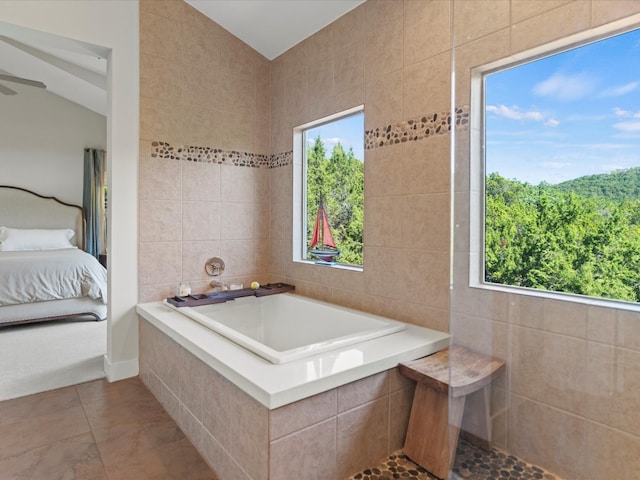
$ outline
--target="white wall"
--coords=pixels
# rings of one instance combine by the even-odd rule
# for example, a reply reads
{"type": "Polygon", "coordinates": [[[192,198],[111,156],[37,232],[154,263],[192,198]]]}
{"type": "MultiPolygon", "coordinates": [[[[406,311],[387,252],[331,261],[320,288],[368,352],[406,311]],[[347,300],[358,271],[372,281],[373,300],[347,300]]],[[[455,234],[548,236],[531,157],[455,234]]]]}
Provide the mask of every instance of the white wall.
{"type": "Polygon", "coordinates": [[[83,150],[87,147],[106,149],[106,117],[44,90],[26,86],[13,86],[19,95],[8,96],[0,95],[0,184],[18,186],[32,190],[41,195],[54,196],[63,201],[82,206],[83,194],[83,150]]]}
{"type": "Polygon", "coordinates": [[[104,362],[108,380],[115,380],[136,375],[138,370],[137,351],[138,336],[136,311],[138,278],[137,265],[137,190],[139,135],[139,6],[137,0],[100,0],[86,1],[64,0],[37,1],[27,0],[2,0],[0,4],[0,21],[74,39],[105,48],[101,53],[108,61],[107,163],[109,191],[109,236],[107,244],[109,252],[109,272],[108,351],[104,362]]]}

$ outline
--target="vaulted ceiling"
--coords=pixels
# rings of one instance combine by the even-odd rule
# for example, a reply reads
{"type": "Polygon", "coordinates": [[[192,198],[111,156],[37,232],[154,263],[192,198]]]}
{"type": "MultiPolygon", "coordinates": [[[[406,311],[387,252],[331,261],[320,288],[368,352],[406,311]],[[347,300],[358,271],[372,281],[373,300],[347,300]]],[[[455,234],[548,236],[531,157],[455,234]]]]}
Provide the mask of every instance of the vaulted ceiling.
{"type": "Polygon", "coordinates": [[[276,57],[362,3],[365,0],[306,0],[302,1],[284,0],[185,0],[191,5],[235,35],[270,60],[276,57]]]}

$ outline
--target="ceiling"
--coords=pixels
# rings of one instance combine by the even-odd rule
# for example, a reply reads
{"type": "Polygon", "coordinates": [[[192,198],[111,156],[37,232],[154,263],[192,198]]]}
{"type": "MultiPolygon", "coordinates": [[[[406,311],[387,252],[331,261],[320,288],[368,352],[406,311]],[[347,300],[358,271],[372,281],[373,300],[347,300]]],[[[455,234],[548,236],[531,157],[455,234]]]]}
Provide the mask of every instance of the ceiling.
{"type": "MultiPolygon", "coordinates": [[[[7,74],[44,82],[48,91],[81,105],[91,110],[106,116],[107,106],[107,61],[108,49],[58,36],[6,23],[0,21],[0,71],[7,74]]],[[[2,84],[21,94],[28,94],[33,88],[1,80],[2,84]]],[[[4,96],[0,94],[0,103],[4,96]]]]}
{"type": "MultiPolygon", "coordinates": [[[[0,21],[0,73],[45,82],[48,91],[105,116],[107,112],[107,60],[109,49],[6,23],[0,21]]],[[[270,60],[276,57],[365,1],[361,0],[203,0],[185,0],[190,4],[270,60]]],[[[38,89],[1,80],[1,84],[23,95],[38,89]]],[[[4,96],[0,94],[0,106],[4,96]]]]}
{"type": "Polygon", "coordinates": [[[220,25],[270,60],[275,58],[314,33],[320,30],[363,2],[365,0],[306,0],[302,1],[282,0],[184,0],[189,4],[220,25]]]}

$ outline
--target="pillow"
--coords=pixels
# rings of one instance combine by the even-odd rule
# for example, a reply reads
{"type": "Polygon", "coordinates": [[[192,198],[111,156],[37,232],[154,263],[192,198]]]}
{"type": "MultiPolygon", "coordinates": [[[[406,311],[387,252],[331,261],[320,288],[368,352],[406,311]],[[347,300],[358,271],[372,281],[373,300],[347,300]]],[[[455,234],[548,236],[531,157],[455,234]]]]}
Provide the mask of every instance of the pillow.
{"type": "Polygon", "coordinates": [[[5,227],[0,227],[0,251],[48,250],[71,248],[77,248],[69,241],[75,234],[72,229],[21,229],[5,227]]]}

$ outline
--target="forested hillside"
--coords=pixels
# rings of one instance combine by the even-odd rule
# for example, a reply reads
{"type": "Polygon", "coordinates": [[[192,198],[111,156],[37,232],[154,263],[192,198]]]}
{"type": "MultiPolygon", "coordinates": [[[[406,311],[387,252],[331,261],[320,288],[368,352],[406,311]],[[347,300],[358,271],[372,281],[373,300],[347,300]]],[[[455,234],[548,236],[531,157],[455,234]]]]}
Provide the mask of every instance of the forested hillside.
{"type": "Polygon", "coordinates": [[[636,302],[640,301],[640,196],[637,192],[640,169],[633,169],[622,172],[584,177],[555,187],[544,183],[537,186],[505,179],[495,172],[486,179],[486,213],[485,280],[489,282],[624,300],[636,302]],[[566,191],[570,183],[575,187],[574,191],[566,191]]]}
{"type": "Polygon", "coordinates": [[[615,171],[609,174],[604,174],[585,176],[558,184],[552,187],[561,191],[568,192],[572,191],[580,195],[588,197],[594,197],[598,196],[607,198],[613,201],[620,202],[624,200],[632,200],[640,198],[640,167],[615,171]]]}

